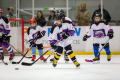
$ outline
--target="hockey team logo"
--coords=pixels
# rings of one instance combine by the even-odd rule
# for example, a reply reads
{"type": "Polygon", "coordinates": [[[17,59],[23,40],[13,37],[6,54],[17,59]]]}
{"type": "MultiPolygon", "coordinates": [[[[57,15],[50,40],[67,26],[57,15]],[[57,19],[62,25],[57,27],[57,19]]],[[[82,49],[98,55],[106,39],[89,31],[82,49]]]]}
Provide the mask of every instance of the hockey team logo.
{"type": "Polygon", "coordinates": [[[100,38],[104,38],[105,36],[103,31],[98,31],[95,33],[95,37],[100,38]]]}

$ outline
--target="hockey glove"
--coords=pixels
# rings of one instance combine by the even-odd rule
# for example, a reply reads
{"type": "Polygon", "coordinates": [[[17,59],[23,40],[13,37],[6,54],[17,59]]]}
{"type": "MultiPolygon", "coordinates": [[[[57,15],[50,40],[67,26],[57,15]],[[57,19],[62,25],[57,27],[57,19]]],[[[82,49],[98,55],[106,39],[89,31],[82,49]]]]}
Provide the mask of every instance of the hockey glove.
{"type": "Polygon", "coordinates": [[[3,40],[6,40],[7,38],[7,34],[3,34],[2,36],[3,40]]]}
{"type": "Polygon", "coordinates": [[[41,38],[45,35],[44,34],[43,32],[39,32],[41,33],[37,35],[37,38],[41,38]]]}
{"type": "Polygon", "coordinates": [[[108,33],[110,39],[112,39],[114,37],[113,33],[108,33]]]}
{"type": "Polygon", "coordinates": [[[56,47],[56,46],[52,41],[50,44],[53,49],[56,47]]]}
{"type": "Polygon", "coordinates": [[[36,43],[32,40],[28,41],[30,42],[30,47],[34,46],[35,44],[36,43]]]}
{"type": "Polygon", "coordinates": [[[67,32],[66,32],[62,34],[63,39],[66,39],[71,35],[67,32]]]}
{"type": "Polygon", "coordinates": [[[87,41],[87,36],[86,34],[83,38],[83,41],[87,41]]]}

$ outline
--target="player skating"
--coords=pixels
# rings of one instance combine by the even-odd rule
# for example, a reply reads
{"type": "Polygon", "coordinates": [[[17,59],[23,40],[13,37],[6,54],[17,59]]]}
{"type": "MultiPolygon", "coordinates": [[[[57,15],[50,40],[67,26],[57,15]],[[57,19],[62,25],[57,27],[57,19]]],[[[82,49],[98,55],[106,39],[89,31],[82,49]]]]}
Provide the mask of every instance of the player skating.
{"type": "Polygon", "coordinates": [[[94,18],[94,23],[91,24],[93,25],[91,25],[89,30],[85,35],[83,38],[83,41],[85,41],[92,36],[93,36],[93,46],[95,58],[94,57],[93,61],[99,61],[100,59],[100,54],[98,54],[99,52],[99,45],[102,44],[100,45],[104,46],[104,48],[106,52],[107,56],[107,60],[110,61],[111,59],[111,54],[109,45],[109,41],[105,46],[106,41],[110,38],[111,40],[113,37],[113,32],[114,34],[113,29],[111,29],[110,25],[106,25],[102,20],[101,22],[101,17],[102,17],[101,13],[96,12],[94,18]]]}
{"type": "MultiPolygon", "coordinates": [[[[31,61],[34,61],[36,58],[36,45],[38,47],[39,55],[40,57],[43,53],[43,48],[42,39],[46,32],[43,28],[43,27],[40,26],[36,24],[36,20],[33,18],[29,20],[30,27],[29,27],[27,32],[28,36],[28,41],[30,42],[30,46],[32,46],[31,50],[32,48],[32,54],[33,56],[31,61]]],[[[46,58],[42,57],[41,56],[41,60],[44,60],[46,58]]]]}
{"type": "Polygon", "coordinates": [[[69,56],[75,65],[77,67],[81,66],[80,65],[77,61],[72,49],[71,45],[72,41],[71,39],[75,32],[75,29],[72,25],[72,20],[64,15],[62,10],[60,10],[57,12],[56,19],[56,20],[53,26],[52,25],[52,30],[51,28],[49,39],[51,47],[55,49],[56,51],[56,53],[54,57],[53,66],[56,67],[59,59],[62,54],[64,48],[66,51],[66,52],[69,56]],[[61,41],[56,45],[54,44],[62,38],[64,39],[61,41]]]}
{"type": "MultiPolygon", "coordinates": [[[[68,63],[69,62],[69,58],[67,53],[66,52],[64,48],[64,57],[65,63],[68,63]]],[[[75,29],[75,27],[76,25],[70,20],[68,19],[64,19],[64,22],[67,22],[72,24],[75,29]]],[[[51,57],[50,62],[53,62],[54,60],[54,58],[52,58],[51,57]]],[[[64,11],[61,11],[62,14],[64,14],[64,11]]],[[[53,27],[54,27],[54,26],[53,25],[53,27]]],[[[55,53],[54,52],[54,54],[55,54],[55,53]]]]}
{"type": "Polygon", "coordinates": [[[10,28],[10,24],[8,19],[7,18],[3,16],[3,11],[4,10],[0,9],[0,60],[1,58],[4,59],[3,50],[2,45],[8,50],[9,54],[9,59],[10,61],[13,60],[14,56],[15,56],[11,47],[8,43],[10,42],[10,36],[11,38],[10,32],[11,32],[10,28]]]}

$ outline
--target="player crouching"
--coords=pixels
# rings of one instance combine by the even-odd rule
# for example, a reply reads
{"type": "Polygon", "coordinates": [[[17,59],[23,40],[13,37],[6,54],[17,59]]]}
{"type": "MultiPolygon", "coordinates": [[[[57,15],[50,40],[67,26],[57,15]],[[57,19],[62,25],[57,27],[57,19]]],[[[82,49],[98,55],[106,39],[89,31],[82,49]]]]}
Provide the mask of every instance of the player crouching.
{"type": "Polygon", "coordinates": [[[110,38],[111,40],[113,37],[113,33],[114,33],[110,26],[105,24],[105,23],[101,21],[101,17],[102,15],[101,14],[97,12],[98,13],[95,13],[94,19],[94,23],[91,25],[89,30],[85,36],[83,37],[83,41],[86,41],[88,37],[89,39],[92,35],[93,37],[93,46],[95,58],[92,60],[97,61],[101,60],[100,59],[99,48],[100,43],[103,47],[104,45],[104,48],[106,52],[107,56],[107,60],[110,61],[111,59],[111,51],[110,53],[109,41],[107,44],[106,41],[110,38]],[[105,44],[106,43],[106,46],[105,44]]]}
{"type": "MultiPolygon", "coordinates": [[[[36,58],[36,45],[38,47],[39,55],[40,56],[42,56],[43,52],[43,48],[42,39],[46,32],[41,26],[37,25],[36,24],[36,20],[33,18],[29,20],[30,27],[29,27],[27,32],[28,36],[28,40],[30,43],[31,48],[32,46],[31,50],[32,48],[32,54],[33,56],[31,61],[34,61],[36,58]]],[[[41,60],[45,60],[45,58],[43,57],[41,57],[41,60]]]]}
{"type": "Polygon", "coordinates": [[[65,49],[67,54],[68,54],[71,59],[77,68],[81,65],[77,62],[77,61],[72,49],[71,45],[72,41],[71,39],[75,32],[75,28],[71,25],[73,24],[65,21],[65,19],[66,19],[71,21],[72,23],[71,19],[67,18],[69,17],[65,17],[65,16],[62,12],[62,10],[60,10],[57,12],[55,24],[53,25],[51,30],[49,38],[50,44],[53,49],[55,49],[56,52],[54,57],[53,66],[56,67],[59,59],[63,52],[63,49],[65,49]],[[58,41],[62,39],[63,37],[63,40],[61,41],[57,44],[56,45],[57,41],[58,41]]]}
{"type": "Polygon", "coordinates": [[[4,59],[3,50],[2,45],[8,50],[10,58],[9,56],[9,59],[10,61],[13,60],[14,56],[15,56],[11,47],[8,43],[10,42],[10,36],[11,38],[10,31],[11,31],[10,28],[10,24],[8,19],[2,15],[3,11],[4,10],[0,9],[0,59],[4,59]]]}

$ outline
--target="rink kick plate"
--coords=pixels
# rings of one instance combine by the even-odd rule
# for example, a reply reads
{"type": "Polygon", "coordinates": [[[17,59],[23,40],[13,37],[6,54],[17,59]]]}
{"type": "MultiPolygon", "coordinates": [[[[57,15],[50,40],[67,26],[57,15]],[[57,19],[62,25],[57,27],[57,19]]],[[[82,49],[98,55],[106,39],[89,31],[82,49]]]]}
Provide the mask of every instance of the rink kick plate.
{"type": "MultiPolygon", "coordinates": [[[[75,55],[94,55],[94,52],[74,52],[75,55]]],[[[111,55],[120,55],[120,52],[111,52],[111,55]]],[[[101,52],[100,55],[106,55],[106,52],[101,52]]],[[[49,55],[53,52],[49,52],[47,53],[45,54],[48,55],[49,55]]],[[[36,55],[39,55],[39,52],[36,52],[36,55]]],[[[32,55],[32,52],[30,52],[30,55],[32,55]]],[[[64,54],[63,52],[62,56],[64,54]]]]}

